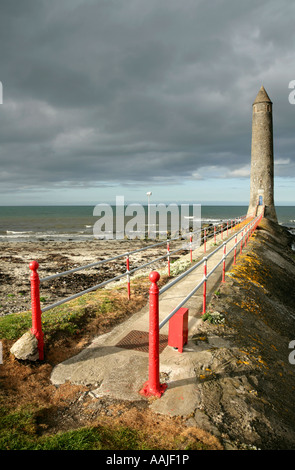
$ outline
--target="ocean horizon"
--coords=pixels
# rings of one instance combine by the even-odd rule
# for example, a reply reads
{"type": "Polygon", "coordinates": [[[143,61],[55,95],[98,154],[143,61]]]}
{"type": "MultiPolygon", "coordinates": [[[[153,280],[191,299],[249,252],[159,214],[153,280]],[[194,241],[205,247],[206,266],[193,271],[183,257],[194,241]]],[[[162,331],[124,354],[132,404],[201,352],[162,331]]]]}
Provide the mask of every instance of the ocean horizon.
{"type": "MultiPolygon", "coordinates": [[[[0,242],[56,241],[85,241],[94,239],[93,229],[95,222],[100,218],[93,215],[95,206],[89,205],[67,205],[51,206],[0,206],[0,242]]],[[[201,205],[201,220],[202,224],[217,224],[223,222],[237,219],[246,215],[248,208],[246,205],[201,205]]],[[[279,224],[286,226],[295,234],[295,206],[276,206],[276,210],[279,224]]],[[[111,206],[114,214],[113,219],[115,228],[115,206],[111,206]]],[[[147,205],[144,205],[145,211],[147,215],[147,205]]],[[[125,217],[124,222],[130,219],[125,217]]],[[[186,203],[192,207],[193,204],[186,203]]]]}

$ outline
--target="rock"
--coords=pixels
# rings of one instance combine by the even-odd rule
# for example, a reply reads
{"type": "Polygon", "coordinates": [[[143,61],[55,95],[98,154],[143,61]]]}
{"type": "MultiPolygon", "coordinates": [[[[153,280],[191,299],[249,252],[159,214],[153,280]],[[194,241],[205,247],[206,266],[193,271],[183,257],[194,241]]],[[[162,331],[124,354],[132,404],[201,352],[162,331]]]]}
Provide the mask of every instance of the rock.
{"type": "Polygon", "coordinates": [[[38,342],[35,336],[29,331],[20,338],[14,344],[11,348],[10,351],[17,359],[34,361],[39,359],[38,342]]]}
{"type": "Polygon", "coordinates": [[[196,426],[220,438],[221,434],[217,427],[213,425],[210,421],[209,417],[203,412],[199,410],[196,410],[194,417],[194,419],[196,426]]]}

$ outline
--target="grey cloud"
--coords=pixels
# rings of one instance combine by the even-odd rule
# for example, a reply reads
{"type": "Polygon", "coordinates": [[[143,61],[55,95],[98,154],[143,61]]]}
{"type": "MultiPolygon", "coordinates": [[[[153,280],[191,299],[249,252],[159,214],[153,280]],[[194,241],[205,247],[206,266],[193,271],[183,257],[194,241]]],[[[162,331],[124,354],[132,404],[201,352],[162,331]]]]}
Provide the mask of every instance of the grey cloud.
{"type": "Polygon", "coordinates": [[[162,178],[163,184],[196,177],[200,169],[213,166],[225,169],[220,175],[247,175],[243,168],[249,163],[251,140],[251,105],[262,83],[274,102],[275,148],[279,158],[290,159],[290,165],[277,165],[281,176],[295,176],[294,159],[294,107],[288,103],[288,82],[295,78],[289,68],[295,56],[291,46],[295,38],[292,21],[295,11],[294,3],[290,0],[280,2],[261,0],[242,2],[231,0],[205,2],[189,0],[109,1],[65,0],[61,2],[30,1],[24,2],[12,0],[1,7],[0,30],[0,72],[4,90],[4,104],[0,106],[0,152],[2,188],[29,184],[48,185],[94,184],[134,183],[138,181],[152,181],[156,183],[162,178]]]}

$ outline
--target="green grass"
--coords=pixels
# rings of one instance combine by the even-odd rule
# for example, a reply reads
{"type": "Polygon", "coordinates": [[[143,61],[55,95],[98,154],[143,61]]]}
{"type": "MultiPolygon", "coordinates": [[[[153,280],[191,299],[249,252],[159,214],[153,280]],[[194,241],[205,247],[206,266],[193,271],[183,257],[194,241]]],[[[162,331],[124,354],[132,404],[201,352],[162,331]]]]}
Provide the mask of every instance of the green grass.
{"type": "MultiPolygon", "coordinates": [[[[155,444],[151,438],[142,431],[135,430],[123,425],[118,425],[113,427],[109,427],[101,424],[53,434],[46,434],[40,435],[38,427],[38,411],[43,411],[35,407],[31,406],[23,407],[18,410],[10,410],[0,405],[0,450],[98,450],[159,450],[163,449],[162,445],[155,444]]],[[[208,446],[197,439],[188,441],[180,436],[175,436],[172,444],[174,449],[193,450],[210,450],[208,446]]]]}
{"type": "Polygon", "coordinates": [[[33,407],[24,408],[18,411],[11,412],[4,407],[0,407],[0,450],[108,450],[112,449],[117,450],[141,450],[146,449],[144,437],[138,432],[123,426],[114,429],[110,429],[104,426],[83,427],[79,429],[51,435],[38,436],[36,418],[37,414],[33,407]]]}
{"type": "Polygon", "coordinates": [[[219,324],[224,323],[224,317],[222,313],[218,312],[206,312],[202,317],[203,322],[207,321],[212,324],[219,324]]]}
{"type": "MultiPolygon", "coordinates": [[[[103,426],[82,428],[52,435],[39,436],[38,425],[39,406],[32,404],[17,410],[6,406],[1,406],[1,403],[5,405],[4,399],[0,397],[0,450],[95,450],[118,449],[126,450],[131,449],[145,449],[144,438],[137,431],[124,427],[120,427],[111,430],[103,426]]],[[[117,310],[120,299],[115,292],[110,290],[91,293],[43,313],[42,318],[42,329],[45,341],[49,342],[51,336],[61,331],[64,337],[70,337],[76,334],[90,318],[104,315],[117,310]]],[[[31,311],[7,315],[0,318],[0,339],[16,340],[32,327],[31,311]]]]}
{"type": "MultiPolygon", "coordinates": [[[[83,321],[88,319],[94,315],[102,315],[111,312],[114,308],[114,301],[111,297],[111,291],[102,295],[96,293],[96,308],[93,307],[93,294],[85,295],[70,302],[47,311],[42,314],[42,330],[44,334],[49,339],[51,335],[59,331],[71,336],[76,334],[79,330],[83,321]]],[[[30,310],[29,312],[15,313],[0,317],[0,339],[16,340],[32,327],[32,316],[30,310]]]]}
{"type": "MultiPolygon", "coordinates": [[[[52,334],[58,331],[62,331],[71,335],[78,331],[79,327],[79,323],[85,314],[85,309],[70,308],[68,304],[67,307],[49,310],[49,311],[42,314],[42,329],[45,335],[48,337],[52,334]]],[[[0,339],[16,340],[32,327],[32,319],[31,312],[22,312],[24,313],[12,314],[0,318],[0,339]]]]}
{"type": "Polygon", "coordinates": [[[11,450],[30,449],[34,442],[35,438],[36,425],[34,415],[34,411],[29,409],[24,408],[21,412],[12,412],[4,407],[0,407],[0,450],[11,450]]]}
{"type": "Polygon", "coordinates": [[[0,339],[4,339],[13,340],[17,339],[24,333],[32,326],[32,321],[30,312],[26,312],[22,313],[6,315],[0,318],[0,339]]]}
{"type": "MultiPolygon", "coordinates": [[[[144,433],[126,426],[119,425],[111,428],[101,424],[90,427],[84,427],[54,434],[40,434],[43,428],[39,424],[43,409],[36,403],[32,402],[28,405],[19,407],[17,402],[15,406],[5,404],[5,395],[0,396],[0,450],[149,450],[156,450],[155,444],[144,433]]],[[[120,295],[116,294],[123,288],[119,287],[115,290],[103,290],[87,294],[72,301],[50,310],[42,314],[42,329],[44,333],[44,341],[48,342],[58,332],[62,332],[64,337],[71,337],[80,331],[90,318],[100,316],[108,318],[108,314],[120,310],[120,295]]],[[[32,324],[31,311],[7,315],[0,317],[0,339],[16,340],[31,328],[32,324]]],[[[182,448],[182,444],[175,442],[175,448],[182,448]]]]}

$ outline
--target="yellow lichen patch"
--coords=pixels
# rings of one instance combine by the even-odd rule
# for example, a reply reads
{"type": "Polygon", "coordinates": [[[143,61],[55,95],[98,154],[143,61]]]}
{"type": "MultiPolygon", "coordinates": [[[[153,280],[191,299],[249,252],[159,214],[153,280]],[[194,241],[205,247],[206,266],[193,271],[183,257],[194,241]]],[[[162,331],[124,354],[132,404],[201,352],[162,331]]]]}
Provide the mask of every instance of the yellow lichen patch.
{"type": "Polygon", "coordinates": [[[257,255],[252,249],[250,252],[245,255],[241,256],[238,263],[232,267],[231,271],[227,273],[229,277],[233,278],[238,282],[245,284],[248,282],[256,285],[256,286],[265,290],[265,284],[266,278],[271,277],[271,273],[266,269],[265,265],[262,264],[257,255]]]}
{"type": "Polygon", "coordinates": [[[269,369],[269,368],[266,363],[261,357],[260,355],[257,360],[258,360],[259,364],[260,363],[268,369],[269,369]]]}

